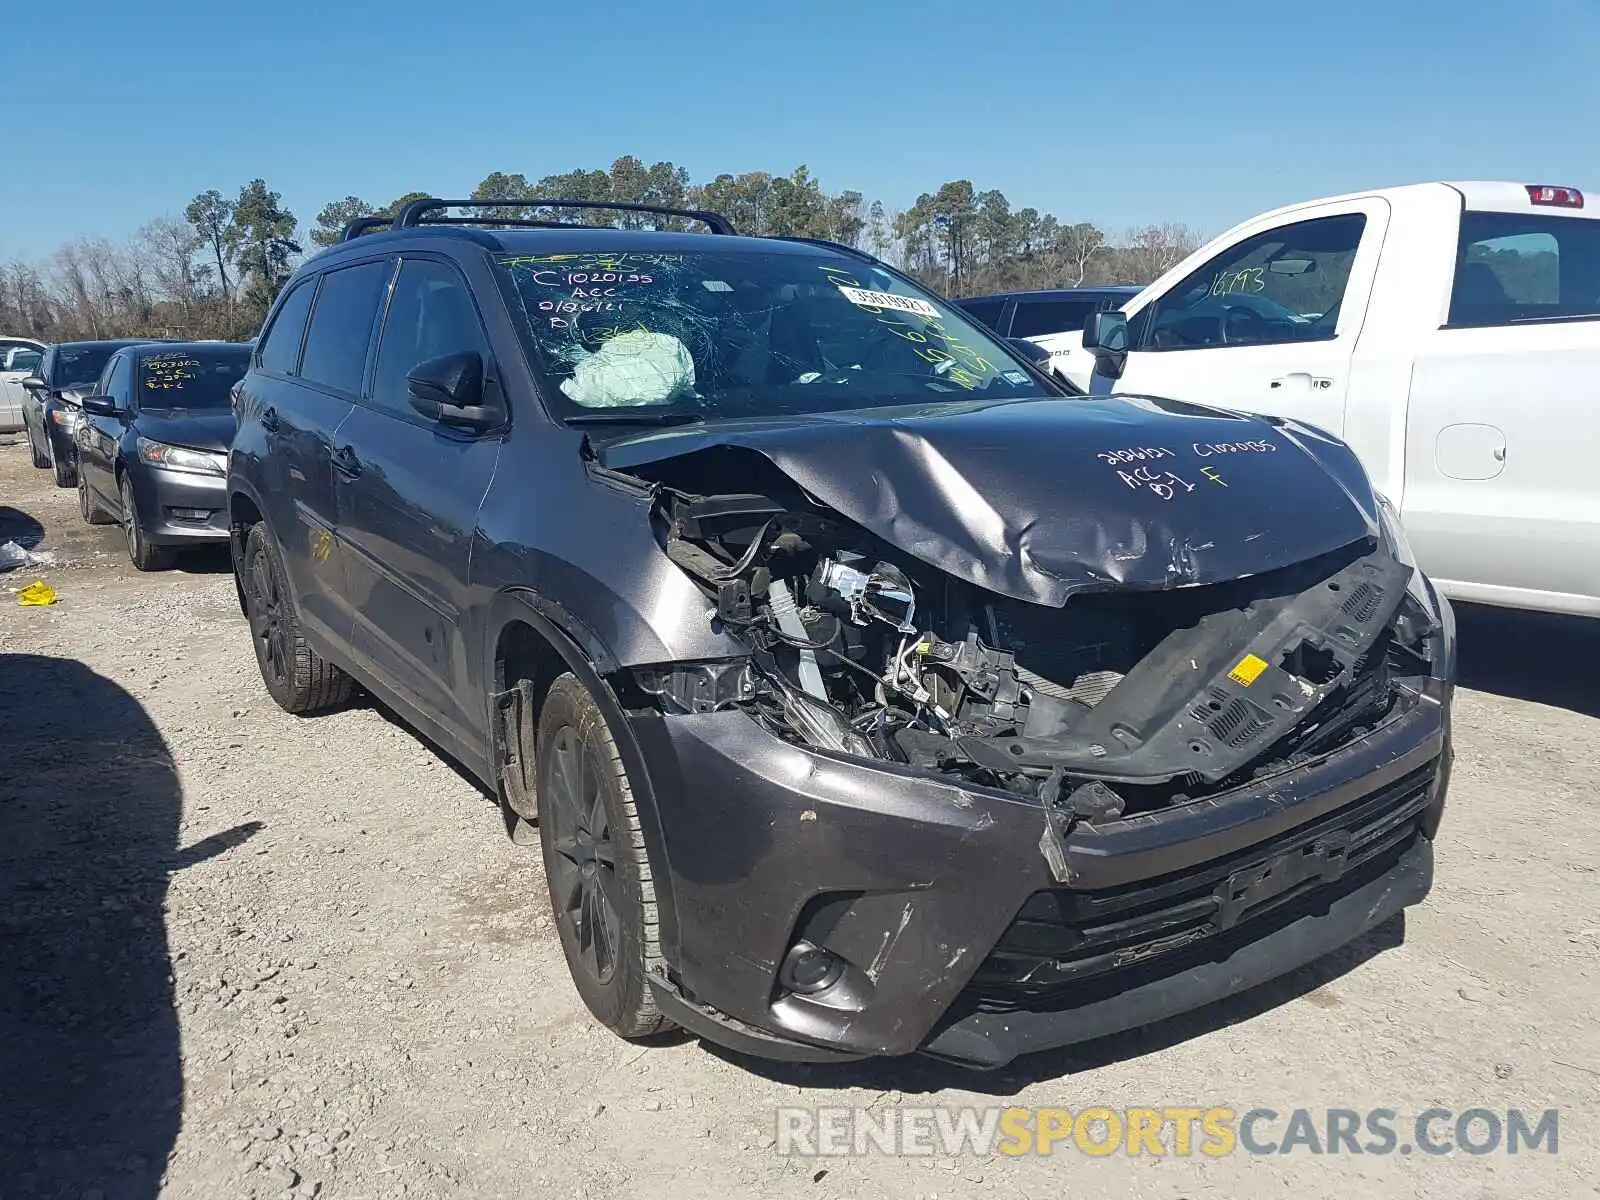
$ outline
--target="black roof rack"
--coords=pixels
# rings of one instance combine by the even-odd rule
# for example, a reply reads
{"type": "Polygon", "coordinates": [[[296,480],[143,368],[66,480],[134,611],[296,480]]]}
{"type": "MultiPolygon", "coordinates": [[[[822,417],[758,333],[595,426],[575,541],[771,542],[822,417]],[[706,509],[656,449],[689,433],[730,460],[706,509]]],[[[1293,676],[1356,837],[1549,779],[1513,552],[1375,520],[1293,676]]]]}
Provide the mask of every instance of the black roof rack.
{"type": "Polygon", "coordinates": [[[393,218],[381,215],[372,215],[355,219],[346,224],[341,233],[339,241],[349,241],[371,230],[392,225],[393,218]]]}
{"type": "Polygon", "coordinates": [[[737,233],[726,217],[710,211],[685,209],[631,202],[538,198],[495,200],[449,200],[426,198],[410,202],[393,218],[393,229],[412,228],[425,224],[466,224],[547,227],[570,227],[562,223],[505,217],[463,218],[438,217],[425,221],[427,214],[455,208],[565,208],[625,211],[684,218],[705,224],[713,234],[731,236],[737,233]]]}

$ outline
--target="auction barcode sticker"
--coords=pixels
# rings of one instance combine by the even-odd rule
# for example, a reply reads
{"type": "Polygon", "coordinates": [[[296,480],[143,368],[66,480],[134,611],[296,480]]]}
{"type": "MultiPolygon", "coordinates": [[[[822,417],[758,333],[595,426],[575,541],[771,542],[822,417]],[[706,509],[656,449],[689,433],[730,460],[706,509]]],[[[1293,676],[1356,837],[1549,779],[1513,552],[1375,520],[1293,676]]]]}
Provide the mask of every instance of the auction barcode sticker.
{"type": "Polygon", "coordinates": [[[937,318],[939,314],[937,309],[931,304],[923,300],[894,294],[841,286],[840,290],[848,300],[859,306],[883,308],[915,314],[932,318],[937,318]]]}

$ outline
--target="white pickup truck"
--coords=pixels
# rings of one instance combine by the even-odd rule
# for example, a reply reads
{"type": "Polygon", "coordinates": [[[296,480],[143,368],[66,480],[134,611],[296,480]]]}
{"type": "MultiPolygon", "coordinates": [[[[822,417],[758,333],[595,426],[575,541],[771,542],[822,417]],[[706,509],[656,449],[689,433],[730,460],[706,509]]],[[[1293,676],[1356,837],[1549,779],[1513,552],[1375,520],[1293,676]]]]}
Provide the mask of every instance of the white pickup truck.
{"type": "Polygon", "coordinates": [[[1399,510],[1421,566],[1451,597],[1513,607],[1600,616],[1600,356],[1600,216],[1575,188],[1482,182],[1420,184],[1313,201],[1259,215],[1216,238],[1112,313],[1094,313],[1083,332],[1036,339],[1052,352],[1051,368],[1087,392],[1141,393],[1293,417],[1342,435],[1362,457],[1376,485],[1399,510]]]}

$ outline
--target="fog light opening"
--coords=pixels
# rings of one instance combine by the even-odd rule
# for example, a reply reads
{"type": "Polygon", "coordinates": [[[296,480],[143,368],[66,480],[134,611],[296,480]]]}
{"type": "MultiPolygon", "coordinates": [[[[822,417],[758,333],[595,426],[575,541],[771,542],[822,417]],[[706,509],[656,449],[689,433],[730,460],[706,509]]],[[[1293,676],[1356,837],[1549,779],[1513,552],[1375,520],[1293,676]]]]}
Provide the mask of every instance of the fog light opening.
{"type": "Polygon", "coordinates": [[[813,995],[823,991],[839,981],[844,973],[844,961],[830,951],[802,939],[789,949],[779,969],[779,983],[788,991],[801,995],[813,995]]]}

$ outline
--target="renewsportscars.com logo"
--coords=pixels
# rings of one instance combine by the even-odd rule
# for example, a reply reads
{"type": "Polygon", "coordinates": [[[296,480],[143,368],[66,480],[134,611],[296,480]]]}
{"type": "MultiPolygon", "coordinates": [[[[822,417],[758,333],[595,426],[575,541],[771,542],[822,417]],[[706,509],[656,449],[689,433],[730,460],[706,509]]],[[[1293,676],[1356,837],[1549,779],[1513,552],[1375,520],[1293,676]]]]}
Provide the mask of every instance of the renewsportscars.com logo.
{"type": "Polygon", "coordinates": [[[1253,1155],[1411,1155],[1559,1153],[1559,1111],[1473,1107],[1458,1112],[1436,1107],[1407,1118],[1388,1108],[1273,1109],[1183,1106],[1115,1108],[931,1107],[892,1106],[877,1109],[844,1107],[782,1108],[775,1113],[778,1153],[823,1157],[878,1155],[958,1157],[963,1154],[1021,1156],[1074,1152],[1089,1156],[1226,1156],[1241,1152],[1253,1155]]]}

